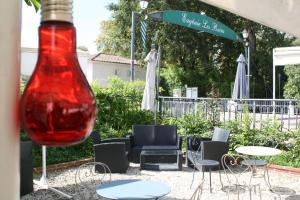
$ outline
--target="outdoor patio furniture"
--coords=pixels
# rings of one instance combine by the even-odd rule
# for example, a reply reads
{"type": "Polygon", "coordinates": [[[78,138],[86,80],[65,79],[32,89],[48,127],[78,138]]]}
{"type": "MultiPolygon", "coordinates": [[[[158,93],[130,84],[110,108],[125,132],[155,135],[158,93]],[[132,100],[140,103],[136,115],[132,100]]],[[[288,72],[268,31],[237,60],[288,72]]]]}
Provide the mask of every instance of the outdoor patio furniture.
{"type": "Polygon", "coordinates": [[[107,182],[111,182],[111,173],[109,168],[106,164],[99,162],[89,162],[91,163],[86,163],[79,166],[76,171],[75,175],[76,191],[76,195],[74,195],[72,199],[78,200],[82,200],[99,199],[99,197],[97,193],[96,192],[96,187],[107,182]]]}
{"type": "MultiPolygon", "coordinates": [[[[212,139],[208,138],[204,138],[197,136],[188,136],[186,139],[187,146],[186,155],[186,162],[189,167],[194,167],[195,161],[198,160],[215,160],[219,162],[221,162],[222,155],[227,153],[229,149],[228,139],[229,137],[230,131],[228,130],[215,127],[212,139]]],[[[204,166],[203,165],[204,170],[218,170],[219,168],[220,167],[216,167],[208,168],[204,166]]]]}
{"type": "Polygon", "coordinates": [[[268,162],[265,160],[257,159],[257,157],[262,156],[273,156],[277,155],[281,153],[281,150],[275,148],[260,146],[240,146],[242,147],[238,147],[235,151],[241,154],[250,156],[252,157],[251,159],[243,160],[241,164],[251,166],[253,175],[253,177],[263,177],[265,181],[266,184],[270,190],[271,191],[275,192],[272,187],[269,179],[268,166],[268,162]],[[258,166],[263,168],[263,173],[258,175],[257,170],[258,166]]]}
{"type": "Polygon", "coordinates": [[[140,155],[140,169],[143,170],[143,169],[148,170],[182,170],[182,154],[181,150],[142,150],[141,154],[140,155]],[[154,156],[154,161],[150,158],[153,158],[154,156]]]}
{"type": "Polygon", "coordinates": [[[112,174],[113,173],[126,173],[127,170],[129,166],[129,164],[125,149],[125,143],[123,142],[113,142],[111,143],[102,143],[94,145],[94,161],[96,162],[100,162],[105,163],[110,169],[112,174]]]}
{"type": "Polygon", "coordinates": [[[131,150],[131,148],[130,139],[128,138],[113,138],[101,139],[101,136],[99,130],[95,130],[93,131],[92,131],[90,136],[93,140],[93,144],[108,143],[120,142],[125,143],[125,148],[127,157],[128,157],[131,150]]]}
{"type": "Polygon", "coordinates": [[[22,141],[20,145],[20,192],[21,196],[25,195],[29,193],[33,192],[33,173],[32,154],[32,142],[30,141],[22,141]]]}
{"type": "MultiPolygon", "coordinates": [[[[203,184],[205,180],[204,177],[204,172],[203,167],[207,167],[209,170],[209,177],[210,193],[212,193],[211,173],[211,168],[214,167],[219,167],[220,170],[220,163],[218,161],[212,160],[195,160],[193,176],[191,186],[192,186],[194,179],[195,170],[198,169],[198,170],[202,170],[202,179],[199,185],[196,189],[193,195],[192,199],[196,199],[198,193],[199,193],[201,197],[201,195],[203,187],[203,184]]],[[[219,173],[220,177],[220,181],[221,180],[221,176],[219,173]]]]}
{"type": "Polygon", "coordinates": [[[99,185],[96,190],[97,190],[98,195],[105,198],[106,199],[130,199],[134,200],[141,199],[156,199],[156,200],[166,195],[170,192],[170,187],[160,182],[148,180],[132,179],[124,180],[116,180],[99,185]]]}
{"type": "Polygon", "coordinates": [[[112,138],[101,140],[100,137],[99,131],[93,131],[91,134],[94,143],[93,147],[94,151],[94,161],[97,162],[101,162],[106,164],[110,169],[111,173],[125,173],[129,166],[128,157],[130,150],[130,140],[127,138],[112,138]]]}
{"type": "Polygon", "coordinates": [[[132,131],[132,135],[129,136],[131,142],[131,146],[130,161],[137,163],[141,162],[140,161],[140,155],[143,150],[181,150],[182,143],[182,139],[177,133],[177,127],[174,125],[133,125],[132,131]]]}
{"type": "Polygon", "coordinates": [[[223,178],[221,180],[222,190],[227,193],[228,197],[229,200],[230,194],[230,193],[235,194],[237,195],[237,199],[245,199],[245,197],[241,198],[241,194],[246,192],[249,191],[249,194],[250,200],[252,199],[252,190],[255,194],[256,193],[258,188],[259,196],[260,200],[261,198],[261,191],[260,184],[258,183],[254,183],[252,177],[253,179],[252,166],[250,165],[244,165],[243,162],[249,158],[241,155],[229,154],[224,154],[222,157],[221,163],[224,171],[225,177],[225,182],[223,178]]]}

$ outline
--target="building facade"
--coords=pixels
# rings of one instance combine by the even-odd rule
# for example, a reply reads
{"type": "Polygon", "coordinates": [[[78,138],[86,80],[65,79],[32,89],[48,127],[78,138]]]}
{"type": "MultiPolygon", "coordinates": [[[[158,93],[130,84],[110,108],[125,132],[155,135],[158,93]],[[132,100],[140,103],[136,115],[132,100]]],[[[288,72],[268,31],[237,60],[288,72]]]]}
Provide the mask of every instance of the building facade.
{"type": "MultiPolygon", "coordinates": [[[[110,77],[116,76],[120,78],[125,81],[130,81],[131,74],[130,65],[130,59],[118,56],[108,54],[100,53],[93,55],[91,55],[87,52],[78,51],[77,54],[80,66],[87,79],[89,83],[96,82],[102,86],[106,86],[110,77]]],[[[36,64],[37,60],[38,53],[38,49],[34,48],[21,48],[21,74],[26,77],[28,77],[32,74],[36,64]]],[[[142,68],[138,65],[135,65],[135,80],[141,80],[145,81],[146,73],[146,68],[142,68]]]]}

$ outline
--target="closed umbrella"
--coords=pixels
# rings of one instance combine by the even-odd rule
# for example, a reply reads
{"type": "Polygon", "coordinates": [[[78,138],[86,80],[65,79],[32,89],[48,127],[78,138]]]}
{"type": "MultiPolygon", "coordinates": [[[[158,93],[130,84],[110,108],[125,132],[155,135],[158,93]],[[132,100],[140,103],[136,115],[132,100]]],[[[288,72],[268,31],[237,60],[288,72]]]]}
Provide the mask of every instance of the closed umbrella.
{"type": "Polygon", "coordinates": [[[246,69],[245,71],[246,60],[243,54],[240,54],[239,58],[237,59],[238,65],[235,80],[232,96],[232,98],[233,100],[238,99],[244,99],[249,97],[249,93],[248,88],[246,77],[246,69]]]}
{"type": "Polygon", "coordinates": [[[148,54],[145,59],[145,60],[147,63],[146,79],[145,83],[145,87],[143,97],[142,104],[141,108],[144,110],[149,110],[154,112],[155,110],[155,80],[156,70],[157,56],[157,52],[154,46],[151,50],[148,54]]]}

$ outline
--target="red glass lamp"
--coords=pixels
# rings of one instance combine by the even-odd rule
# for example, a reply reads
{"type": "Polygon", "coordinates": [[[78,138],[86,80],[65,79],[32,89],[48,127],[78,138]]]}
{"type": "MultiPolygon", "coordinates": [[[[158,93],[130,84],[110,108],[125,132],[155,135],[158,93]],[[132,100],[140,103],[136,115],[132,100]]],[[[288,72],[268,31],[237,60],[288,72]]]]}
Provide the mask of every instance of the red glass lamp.
{"type": "Polygon", "coordinates": [[[94,124],[96,109],[96,103],[91,89],[79,65],[76,52],[76,32],[72,22],[72,0],[45,0],[41,1],[42,19],[39,29],[39,53],[36,67],[25,89],[21,102],[21,118],[23,127],[30,138],[37,144],[51,146],[62,146],[73,145],[81,142],[87,138],[94,124]]]}

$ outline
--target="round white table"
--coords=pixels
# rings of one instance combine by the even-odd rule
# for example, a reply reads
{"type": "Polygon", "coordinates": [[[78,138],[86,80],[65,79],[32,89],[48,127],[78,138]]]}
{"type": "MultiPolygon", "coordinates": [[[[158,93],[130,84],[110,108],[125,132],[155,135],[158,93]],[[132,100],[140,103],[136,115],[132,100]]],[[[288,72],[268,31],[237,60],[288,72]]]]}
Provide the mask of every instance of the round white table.
{"type": "MultiPolygon", "coordinates": [[[[236,147],[236,152],[240,153],[241,154],[257,157],[258,156],[273,156],[277,155],[281,153],[281,150],[275,148],[260,146],[242,146],[237,148],[236,147]]],[[[266,160],[259,160],[253,159],[255,160],[246,160],[242,161],[242,164],[247,165],[251,165],[253,171],[252,171],[254,178],[256,175],[256,167],[259,166],[259,167],[264,166],[265,168],[265,170],[263,174],[263,177],[267,185],[272,192],[272,187],[270,183],[267,162],[266,160]]]]}
{"type": "Polygon", "coordinates": [[[155,181],[135,179],[130,179],[128,180],[116,180],[105,183],[100,185],[96,188],[96,192],[101,196],[108,199],[124,199],[122,200],[129,199],[138,199],[142,200],[151,199],[158,199],[166,195],[170,192],[170,187],[162,183],[155,181]]]}
{"type": "Polygon", "coordinates": [[[236,153],[237,152],[241,154],[253,156],[272,156],[277,155],[281,153],[281,150],[275,148],[260,146],[241,146],[236,149],[236,153]]]}

